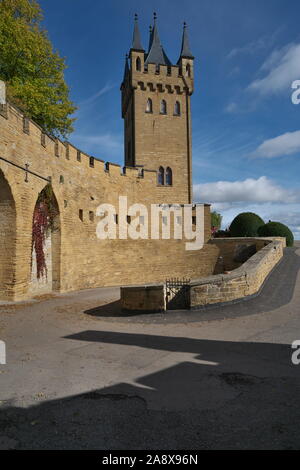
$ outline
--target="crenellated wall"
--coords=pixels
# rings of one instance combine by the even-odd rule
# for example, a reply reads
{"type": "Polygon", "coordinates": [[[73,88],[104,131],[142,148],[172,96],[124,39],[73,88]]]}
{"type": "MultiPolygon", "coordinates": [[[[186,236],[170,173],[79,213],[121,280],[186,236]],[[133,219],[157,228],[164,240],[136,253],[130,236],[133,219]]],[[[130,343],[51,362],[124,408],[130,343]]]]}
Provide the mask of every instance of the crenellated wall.
{"type": "MultiPolygon", "coordinates": [[[[0,214],[1,220],[0,239],[1,245],[0,274],[0,300],[19,300],[29,298],[36,287],[32,288],[32,226],[33,214],[39,193],[51,182],[59,210],[59,233],[52,244],[52,263],[55,267],[54,280],[48,289],[62,292],[79,289],[103,286],[136,284],[162,281],[171,276],[188,276],[192,278],[206,276],[212,273],[218,256],[218,248],[207,244],[199,251],[185,251],[185,240],[99,240],[96,235],[96,226],[99,220],[95,212],[100,203],[109,203],[118,207],[119,195],[128,197],[128,204],[141,203],[148,207],[152,204],[182,203],[181,195],[173,191],[172,201],[169,200],[170,188],[158,187],[156,171],[150,169],[122,168],[118,165],[93,158],[75,147],[45,134],[41,128],[27,118],[13,105],[0,105],[0,214]]],[[[205,204],[205,241],[210,239],[210,206],[205,204]]]]}

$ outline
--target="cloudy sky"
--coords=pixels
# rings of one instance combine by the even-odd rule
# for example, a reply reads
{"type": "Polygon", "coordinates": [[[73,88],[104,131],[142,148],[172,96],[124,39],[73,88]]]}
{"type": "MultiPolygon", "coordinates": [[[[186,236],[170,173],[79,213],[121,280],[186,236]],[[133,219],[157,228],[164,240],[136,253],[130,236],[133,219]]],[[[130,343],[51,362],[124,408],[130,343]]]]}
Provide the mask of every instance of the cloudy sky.
{"type": "Polygon", "coordinates": [[[98,158],[123,163],[123,124],[120,112],[120,85],[122,78],[125,54],[130,47],[134,12],[138,13],[144,48],[147,47],[149,25],[152,21],[153,10],[157,12],[160,37],[169,58],[176,64],[180,49],[182,22],[188,22],[191,47],[195,58],[195,92],[192,98],[193,128],[193,172],[195,201],[212,203],[214,208],[222,213],[225,228],[240,211],[254,211],[267,220],[278,220],[289,225],[300,240],[300,105],[292,103],[293,82],[300,79],[300,2],[296,0],[161,0],[157,1],[117,0],[104,1],[86,0],[41,0],[45,16],[45,26],[54,45],[67,60],[66,78],[71,90],[71,96],[78,106],[76,129],[69,141],[98,158]]]}

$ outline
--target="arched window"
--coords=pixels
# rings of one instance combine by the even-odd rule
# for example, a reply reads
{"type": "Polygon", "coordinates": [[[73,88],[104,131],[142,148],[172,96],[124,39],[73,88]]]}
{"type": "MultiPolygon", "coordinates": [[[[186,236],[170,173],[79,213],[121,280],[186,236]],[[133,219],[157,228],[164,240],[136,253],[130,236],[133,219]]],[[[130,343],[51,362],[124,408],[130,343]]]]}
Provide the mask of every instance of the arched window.
{"type": "Polygon", "coordinates": [[[137,57],[136,62],[136,69],[137,71],[141,71],[141,61],[139,57],[137,57]]]}
{"type": "Polygon", "coordinates": [[[166,170],[166,185],[172,185],[172,171],[170,167],[169,166],[166,170]]]}
{"type": "Polygon", "coordinates": [[[189,78],[191,75],[191,69],[190,64],[187,64],[186,69],[186,73],[189,78]]]}
{"type": "Polygon", "coordinates": [[[164,168],[162,167],[160,167],[158,171],[158,184],[160,185],[164,185],[164,168]]]}
{"type": "Polygon", "coordinates": [[[148,113],[152,113],[152,100],[149,98],[147,101],[146,108],[146,112],[148,113]]]}
{"type": "Polygon", "coordinates": [[[180,104],[177,100],[175,103],[174,110],[174,114],[179,116],[180,114],[180,104]]]}
{"type": "Polygon", "coordinates": [[[160,113],[163,114],[167,114],[167,104],[165,100],[162,100],[161,102],[160,109],[160,113]]]}

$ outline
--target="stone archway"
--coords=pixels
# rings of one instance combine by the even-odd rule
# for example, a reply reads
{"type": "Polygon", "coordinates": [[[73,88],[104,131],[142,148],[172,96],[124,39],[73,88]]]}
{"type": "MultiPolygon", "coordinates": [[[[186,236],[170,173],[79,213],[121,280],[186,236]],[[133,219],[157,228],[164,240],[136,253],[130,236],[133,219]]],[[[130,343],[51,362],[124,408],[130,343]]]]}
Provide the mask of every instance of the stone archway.
{"type": "Polygon", "coordinates": [[[51,185],[49,183],[41,192],[38,197],[33,214],[32,233],[32,247],[31,270],[31,276],[29,292],[32,295],[40,295],[50,293],[54,291],[59,291],[60,287],[60,274],[61,232],[59,207],[51,185]]]}
{"type": "Polygon", "coordinates": [[[16,243],[16,212],[15,203],[10,186],[0,169],[0,300],[13,300],[14,296],[15,263],[16,243]]]}

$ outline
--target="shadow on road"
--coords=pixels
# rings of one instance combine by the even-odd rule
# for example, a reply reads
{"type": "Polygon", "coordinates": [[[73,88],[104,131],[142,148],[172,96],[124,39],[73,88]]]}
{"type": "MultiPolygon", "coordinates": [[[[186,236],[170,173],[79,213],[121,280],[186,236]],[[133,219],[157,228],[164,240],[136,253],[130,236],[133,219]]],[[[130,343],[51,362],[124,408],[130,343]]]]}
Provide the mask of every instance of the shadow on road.
{"type": "MultiPolygon", "coordinates": [[[[299,426],[300,412],[300,366],[291,365],[291,345],[277,344],[215,341],[151,335],[87,330],[66,337],[66,340],[117,345],[121,354],[130,354],[136,362],[137,377],[135,383],[119,383],[105,388],[92,390],[80,395],[44,402],[26,409],[16,407],[8,403],[0,408],[0,439],[8,448],[35,449],[204,449],[231,448],[238,449],[253,448],[266,449],[300,448],[299,426]],[[162,351],[161,357],[167,359],[165,368],[146,375],[137,365],[142,349],[162,351]]],[[[99,376],[101,376],[101,357],[99,363],[99,376]]]]}

